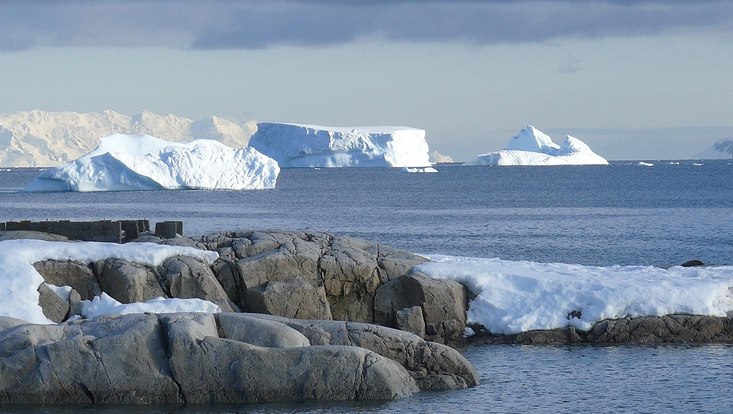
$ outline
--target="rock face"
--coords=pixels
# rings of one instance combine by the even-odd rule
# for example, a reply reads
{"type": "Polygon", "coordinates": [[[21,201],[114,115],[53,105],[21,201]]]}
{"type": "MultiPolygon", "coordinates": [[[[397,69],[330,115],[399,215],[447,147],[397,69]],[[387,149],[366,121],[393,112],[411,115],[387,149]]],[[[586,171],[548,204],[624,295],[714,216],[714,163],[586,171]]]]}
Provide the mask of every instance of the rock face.
{"type": "MultiPolygon", "coordinates": [[[[148,241],[214,250],[221,256],[212,266],[191,257],[172,257],[156,268],[112,258],[89,264],[46,260],[34,265],[47,283],[58,286],[71,286],[71,297],[89,300],[103,292],[122,303],[143,302],[157,297],[198,298],[213,302],[225,312],[238,311],[254,312],[299,319],[338,320],[373,323],[406,330],[431,341],[444,342],[461,341],[466,322],[467,299],[464,286],[452,281],[430,279],[423,275],[411,273],[413,266],[427,261],[422,257],[384,245],[359,239],[316,232],[310,233],[250,231],[221,233],[194,238],[144,239],[148,241]],[[407,308],[414,308],[409,315],[405,314],[407,308]]],[[[68,318],[78,313],[78,308],[68,299],[68,318]]],[[[53,309],[49,298],[44,303],[55,316],[61,311],[53,309]]]]}
{"type": "Polygon", "coordinates": [[[238,403],[311,399],[332,400],[389,399],[407,396],[417,391],[467,387],[479,383],[475,370],[459,353],[443,345],[428,342],[408,333],[372,325],[334,321],[305,321],[263,315],[178,313],[157,315],[138,314],[51,325],[24,324],[8,318],[0,318],[0,404],[167,404],[238,403]]]}
{"type": "Polygon", "coordinates": [[[577,330],[572,327],[547,330],[530,331],[509,335],[492,335],[480,332],[471,341],[478,343],[508,343],[531,344],[583,343],[604,344],[650,344],[673,343],[733,343],[733,318],[709,316],[674,314],[676,315],[628,317],[622,319],[604,320],[597,323],[587,332],[577,330]]]}

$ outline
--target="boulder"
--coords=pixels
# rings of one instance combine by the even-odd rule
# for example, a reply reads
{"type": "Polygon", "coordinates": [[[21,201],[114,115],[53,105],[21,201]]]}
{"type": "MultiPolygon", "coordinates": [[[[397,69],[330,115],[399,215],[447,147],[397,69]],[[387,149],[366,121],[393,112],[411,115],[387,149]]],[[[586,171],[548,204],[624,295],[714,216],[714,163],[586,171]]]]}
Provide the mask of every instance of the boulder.
{"type": "Polygon", "coordinates": [[[85,263],[73,261],[49,260],[45,260],[40,262],[34,263],[34,267],[47,283],[58,286],[70,286],[78,293],[82,300],[90,300],[101,294],[102,290],[91,268],[85,263]]]}
{"type": "Polygon", "coordinates": [[[473,365],[457,351],[444,345],[426,341],[410,333],[371,324],[337,321],[298,320],[264,315],[251,315],[254,317],[277,321],[286,324],[302,333],[312,345],[332,345],[361,347],[398,362],[407,369],[410,374],[417,382],[421,390],[432,390],[455,389],[476,386],[479,382],[479,377],[473,365]]]}
{"type": "Polygon", "coordinates": [[[38,289],[39,295],[39,304],[44,315],[50,320],[56,323],[63,322],[68,316],[70,308],[70,304],[66,299],[61,297],[45,283],[41,283],[38,289]]]}
{"type": "Polygon", "coordinates": [[[452,280],[432,279],[420,273],[415,273],[395,278],[380,286],[376,293],[374,302],[375,314],[374,322],[381,325],[398,328],[397,313],[403,309],[420,306],[424,320],[426,339],[442,341],[458,341],[462,339],[466,324],[466,311],[468,307],[467,294],[464,286],[452,280]]]}
{"type": "Polygon", "coordinates": [[[219,306],[223,312],[239,311],[237,307],[230,299],[226,292],[219,283],[216,277],[209,266],[202,261],[192,257],[186,256],[176,256],[167,259],[163,264],[164,274],[163,279],[166,290],[170,297],[181,298],[197,298],[209,301],[219,306]]]}
{"type": "Polygon", "coordinates": [[[163,297],[167,296],[165,291],[161,285],[158,275],[149,267],[139,264],[125,261],[120,259],[110,258],[94,264],[100,285],[103,291],[116,300],[123,303],[143,302],[158,297],[163,297]]]}
{"type": "Polygon", "coordinates": [[[27,239],[32,239],[50,241],[67,241],[68,237],[60,235],[43,232],[26,230],[13,230],[9,231],[0,231],[0,241],[8,240],[27,239]]]}
{"type": "Polygon", "coordinates": [[[307,338],[301,333],[285,324],[276,321],[259,318],[240,313],[221,313],[215,315],[222,335],[223,337],[261,347],[276,348],[286,348],[310,346],[311,345],[307,338]]]}

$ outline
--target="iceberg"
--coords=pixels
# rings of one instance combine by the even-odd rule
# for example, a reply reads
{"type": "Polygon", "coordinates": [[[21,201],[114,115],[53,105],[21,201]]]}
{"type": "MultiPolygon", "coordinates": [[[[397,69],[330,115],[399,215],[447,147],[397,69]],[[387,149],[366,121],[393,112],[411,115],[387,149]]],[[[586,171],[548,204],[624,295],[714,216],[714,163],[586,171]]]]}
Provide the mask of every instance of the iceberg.
{"type": "Polygon", "coordinates": [[[433,255],[428,257],[433,261],[416,266],[415,270],[434,278],[455,280],[466,285],[476,296],[470,303],[467,315],[469,321],[481,324],[493,333],[510,334],[533,330],[561,328],[570,325],[582,330],[589,330],[597,321],[634,316],[661,316],[680,313],[698,315],[725,316],[733,310],[733,266],[703,267],[688,267],[674,266],[667,269],[650,266],[621,266],[599,267],[570,264],[503,260],[496,258],[477,258],[433,255]]]}
{"type": "Polygon", "coordinates": [[[234,190],[275,188],[279,168],[276,162],[251,148],[234,149],[213,140],[197,140],[184,144],[166,141],[147,135],[131,135],[117,134],[102,138],[96,148],[84,156],[60,166],[41,171],[24,190],[31,192],[56,191],[107,191],[175,189],[219,189],[234,190]]]}
{"type": "Polygon", "coordinates": [[[421,129],[388,126],[380,127],[346,127],[342,128],[321,126],[279,123],[259,123],[257,132],[250,139],[249,146],[274,159],[284,168],[299,167],[430,167],[429,148],[425,138],[425,131],[421,129]]]}
{"type": "Polygon", "coordinates": [[[587,144],[577,138],[567,135],[565,140],[559,145],[552,141],[551,137],[545,134],[529,124],[527,128],[521,130],[519,134],[510,139],[506,149],[496,152],[479,155],[464,165],[607,165],[609,161],[594,153],[587,144]]]}

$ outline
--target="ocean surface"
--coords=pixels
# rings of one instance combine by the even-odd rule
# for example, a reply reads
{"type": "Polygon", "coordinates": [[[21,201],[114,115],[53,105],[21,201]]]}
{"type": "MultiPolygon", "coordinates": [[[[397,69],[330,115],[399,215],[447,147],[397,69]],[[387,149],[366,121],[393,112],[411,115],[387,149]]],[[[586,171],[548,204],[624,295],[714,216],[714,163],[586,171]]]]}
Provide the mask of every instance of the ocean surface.
{"type": "MultiPolygon", "coordinates": [[[[246,191],[168,191],[88,193],[23,193],[22,188],[32,180],[38,169],[0,170],[0,221],[57,219],[80,220],[147,218],[152,221],[183,220],[186,235],[237,229],[273,229],[323,231],[362,237],[421,253],[608,266],[621,265],[673,265],[695,258],[709,264],[733,265],[733,161],[684,161],[613,162],[608,166],[558,167],[438,167],[439,173],[405,173],[397,169],[283,169],[276,190],[246,191]]],[[[733,346],[531,346],[502,346],[473,346],[462,350],[481,372],[482,384],[474,389],[437,393],[424,393],[398,401],[371,403],[331,403],[273,404],[239,407],[186,408],[182,412],[300,412],[355,411],[387,413],[410,412],[701,412],[733,412],[733,346]]],[[[46,412],[64,412],[56,407],[46,412]]]]}

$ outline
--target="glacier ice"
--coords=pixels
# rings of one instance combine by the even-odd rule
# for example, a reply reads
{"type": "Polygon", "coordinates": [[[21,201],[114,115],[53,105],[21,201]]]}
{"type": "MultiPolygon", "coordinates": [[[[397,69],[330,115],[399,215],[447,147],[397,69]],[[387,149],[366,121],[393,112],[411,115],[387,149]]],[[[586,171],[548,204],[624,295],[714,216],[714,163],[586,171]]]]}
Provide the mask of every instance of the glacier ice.
{"type": "Polygon", "coordinates": [[[91,152],[77,159],[57,167],[44,170],[24,189],[31,192],[50,191],[102,191],[180,189],[222,189],[233,190],[274,188],[280,170],[276,162],[251,148],[234,149],[212,140],[196,140],[186,144],[170,142],[147,135],[134,135],[116,134],[101,139],[99,145],[91,152]]]}
{"type": "Polygon", "coordinates": [[[564,141],[559,145],[552,141],[551,137],[530,125],[526,128],[521,130],[519,134],[510,139],[505,150],[480,155],[465,164],[468,165],[607,165],[608,161],[591,150],[589,146],[579,139],[568,135],[564,141]]]}
{"type": "Polygon", "coordinates": [[[405,127],[346,127],[342,128],[321,126],[279,123],[259,123],[257,132],[250,139],[249,146],[278,161],[279,165],[284,168],[293,167],[429,167],[429,148],[425,138],[425,130],[405,127]]]}

